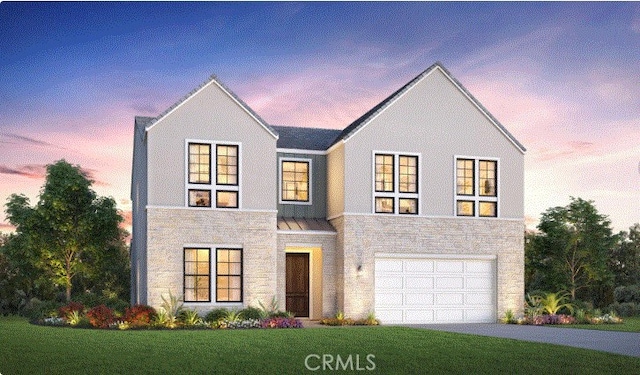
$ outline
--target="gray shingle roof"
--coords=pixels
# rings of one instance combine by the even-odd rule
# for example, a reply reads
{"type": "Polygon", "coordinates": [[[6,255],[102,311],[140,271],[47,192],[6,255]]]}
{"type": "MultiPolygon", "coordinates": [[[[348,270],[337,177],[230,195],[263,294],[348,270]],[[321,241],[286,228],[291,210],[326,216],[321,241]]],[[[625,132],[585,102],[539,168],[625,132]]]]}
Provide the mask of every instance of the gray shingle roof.
{"type": "Polygon", "coordinates": [[[277,141],[277,148],[311,150],[326,150],[331,146],[342,131],[338,129],[306,128],[301,127],[277,126],[272,126],[279,135],[279,139],[277,141]]]}

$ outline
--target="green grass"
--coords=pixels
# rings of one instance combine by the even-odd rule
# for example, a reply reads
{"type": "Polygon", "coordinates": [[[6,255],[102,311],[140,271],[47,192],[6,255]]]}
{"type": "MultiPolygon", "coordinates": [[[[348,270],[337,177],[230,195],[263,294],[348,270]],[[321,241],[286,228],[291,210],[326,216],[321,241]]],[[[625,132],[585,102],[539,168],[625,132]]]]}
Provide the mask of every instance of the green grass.
{"type": "MultiPolygon", "coordinates": [[[[70,374],[81,373],[104,374],[206,374],[273,374],[330,373],[334,371],[309,371],[305,369],[305,358],[310,354],[329,354],[343,357],[360,355],[360,368],[369,364],[364,357],[368,354],[374,354],[375,372],[383,374],[474,373],[578,373],[582,374],[635,373],[640,366],[640,358],[628,357],[576,348],[401,327],[361,327],[269,330],[165,331],[120,331],[61,328],[29,325],[23,318],[0,318],[0,371],[3,375],[22,374],[70,374]]],[[[316,366],[321,363],[312,358],[310,364],[316,366]]]]}
{"type": "Polygon", "coordinates": [[[562,325],[548,325],[553,327],[568,328],[588,329],[597,330],[613,331],[636,332],[640,332],[640,317],[627,317],[623,319],[623,324],[584,324],[562,325]]]}

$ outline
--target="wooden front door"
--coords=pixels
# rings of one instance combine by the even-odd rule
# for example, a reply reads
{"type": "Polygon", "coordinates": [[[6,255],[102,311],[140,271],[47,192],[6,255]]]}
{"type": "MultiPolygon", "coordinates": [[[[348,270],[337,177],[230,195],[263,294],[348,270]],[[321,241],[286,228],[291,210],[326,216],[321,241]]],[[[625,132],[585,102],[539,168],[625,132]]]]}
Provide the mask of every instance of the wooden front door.
{"type": "Polygon", "coordinates": [[[296,317],[309,317],[309,253],[286,253],[286,310],[294,313],[296,317]]]}

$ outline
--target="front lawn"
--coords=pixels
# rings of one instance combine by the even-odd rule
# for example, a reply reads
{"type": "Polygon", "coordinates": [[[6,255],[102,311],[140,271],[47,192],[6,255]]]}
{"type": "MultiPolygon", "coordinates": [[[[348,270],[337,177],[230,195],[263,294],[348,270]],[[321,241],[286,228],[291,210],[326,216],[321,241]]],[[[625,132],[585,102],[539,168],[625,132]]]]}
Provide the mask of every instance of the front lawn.
{"type": "Polygon", "coordinates": [[[363,373],[375,363],[375,372],[387,374],[446,373],[594,373],[636,373],[640,365],[640,358],[628,357],[576,348],[401,327],[364,327],[301,329],[201,330],[122,331],[62,328],[30,325],[24,318],[0,318],[0,371],[3,375],[22,374],[66,374],[82,373],[127,374],[163,373],[174,374],[280,374],[327,373],[322,368],[322,358],[326,359],[335,369],[337,356],[341,357],[341,367],[363,373]],[[318,370],[313,372],[306,369],[305,358],[308,366],[318,370]]]}

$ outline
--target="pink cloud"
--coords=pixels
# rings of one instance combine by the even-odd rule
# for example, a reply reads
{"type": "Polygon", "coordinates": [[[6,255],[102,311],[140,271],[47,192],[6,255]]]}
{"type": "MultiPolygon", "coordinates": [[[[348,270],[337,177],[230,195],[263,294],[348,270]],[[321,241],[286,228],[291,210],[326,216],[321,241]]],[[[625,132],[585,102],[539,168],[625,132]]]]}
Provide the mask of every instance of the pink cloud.
{"type": "Polygon", "coordinates": [[[20,165],[13,168],[5,165],[0,165],[0,174],[4,174],[17,176],[30,178],[33,179],[43,179],[46,174],[46,165],[20,165]]]}

